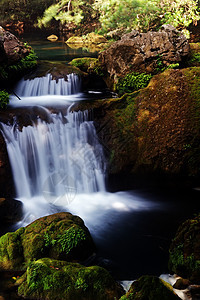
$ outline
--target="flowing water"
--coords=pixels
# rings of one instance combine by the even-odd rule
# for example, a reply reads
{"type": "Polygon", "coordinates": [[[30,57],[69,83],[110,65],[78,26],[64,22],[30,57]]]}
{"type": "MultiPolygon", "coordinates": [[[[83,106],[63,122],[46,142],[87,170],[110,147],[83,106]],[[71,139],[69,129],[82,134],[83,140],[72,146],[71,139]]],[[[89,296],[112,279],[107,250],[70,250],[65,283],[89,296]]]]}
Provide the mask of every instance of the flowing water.
{"type": "Polygon", "coordinates": [[[19,107],[29,113],[31,124],[22,124],[16,115],[10,124],[1,123],[1,130],[5,139],[14,179],[16,191],[16,198],[22,201],[24,205],[24,219],[17,226],[23,226],[42,216],[61,211],[68,211],[83,218],[91,233],[99,250],[96,262],[110,269],[115,277],[119,279],[134,279],[143,274],[153,274],[158,275],[163,272],[167,272],[167,253],[170,241],[178,224],[199,208],[198,192],[193,190],[193,198],[190,194],[191,205],[188,209],[188,195],[184,193],[170,194],[166,192],[128,191],[109,193],[105,187],[106,163],[104,155],[104,150],[97,136],[91,115],[87,111],[71,112],[73,103],[82,99],[81,82],[76,75],[72,74],[66,79],[52,80],[51,75],[30,80],[21,80],[15,90],[21,100],[12,95],[9,108],[14,110],[19,107]],[[51,108],[55,106],[56,110],[51,108]]]}

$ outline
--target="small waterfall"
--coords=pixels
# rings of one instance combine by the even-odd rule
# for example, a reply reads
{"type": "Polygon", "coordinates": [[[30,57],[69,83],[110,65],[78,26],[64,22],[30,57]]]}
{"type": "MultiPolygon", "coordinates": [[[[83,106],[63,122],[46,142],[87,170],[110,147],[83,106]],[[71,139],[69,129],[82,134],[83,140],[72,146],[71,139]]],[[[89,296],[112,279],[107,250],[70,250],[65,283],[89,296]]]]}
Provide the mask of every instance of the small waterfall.
{"type": "Polygon", "coordinates": [[[22,79],[17,85],[15,92],[18,96],[23,97],[43,96],[44,95],[70,95],[79,93],[81,89],[81,83],[80,79],[77,74],[72,73],[72,74],[67,75],[67,79],[66,81],[63,77],[57,80],[53,80],[51,74],[47,74],[46,76],[42,77],[37,77],[33,79],[27,79],[29,80],[22,79]]]}
{"type": "Polygon", "coordinates": [[[88,111],[80,112],[69,112],[64,117],[61,113],[57,114],[49,114],[50,123],[47,123],[39,118],[36,123],[31,126],[23,127],[20,132],[17,124],[9,125],[1,123],[2,130],[7,146],[8,153],[13,173],[18,199],[28,199],[42,196],[49,200],[50,198],[55,199],[62,196],[66,193],[93,193],[99,191],[105,191],[103,166],[104,162],[103,150],[98,140],[93,122],[88,120],[88,111]]]}

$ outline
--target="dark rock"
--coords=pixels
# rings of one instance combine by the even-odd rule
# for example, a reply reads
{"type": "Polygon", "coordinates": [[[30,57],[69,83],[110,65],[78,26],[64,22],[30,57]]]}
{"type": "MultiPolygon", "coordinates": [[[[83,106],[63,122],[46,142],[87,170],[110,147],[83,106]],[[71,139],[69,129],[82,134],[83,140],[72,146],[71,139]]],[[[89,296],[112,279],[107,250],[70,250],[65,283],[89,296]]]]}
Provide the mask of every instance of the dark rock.
{"type": "Polygon", "coordinates": [[[137,280],[133,282],[129,290],[125,296],[122,296],[120,300],[176,300],[180,299],[174,292],[172,287],[167,283],[161,279],[157,278],[159,277],[145,275],[141,277],[137,280]]]}
{"type": "Polygon", "coordinates": [[[169,266],[170,271],[175,273],[182,277],[189,279],[193,283],[200,284],[200,215],[199,215],[193,219],[190,219],[186,221],[179,227],[170,247],[169,266]]]}
{"type": "Polygon", "coordinates": [[[0,26],[0,61],[3,62],[4,62],[9,65],[15,63],[29,54],[30,50],[27,46],[26,48],[23,43],[18,40],[16,36],[5,30],[0,26]]]}
{"type": "Polygon", "coordinates": [[[174,283],[173,288],[181,290],[187,289],[186,288],[190,285],[190,281],[188,279],[178,278],[176,282],[174,283]]]}
{"type": "Polygon", "coordinates": [[[99,54],[99,61],[104,64],[106,69],[115,82],[118,77],[123,76],[130,72],[149,73],[154,73],[158,65],[158,59],[162,63],[163,67],[170,64],[182,62],[189,53],[190,48],[186,37],[173,27],[174,26],[166,25],[158,32],[154,32],[150,31],[146,33],[140,33],[135,30],[121,37],[121,40],[114,43],[106,50],[99,54]]]}
{"type": "Polygon", "coordinates": [[[43,258],[30,264],[26,272],[17,282],[19,286],[18,290],[18,294],[26,298],[60,300],[67,299],[80,300],[78,299],[91,300],[97,299],[100,300],[109,300],[118,299],[123,293],[122,287],[116,283],[109,273],[104,269],[97,266],[85,267],[76,263],[68,263],[63,261],[53,260],[47,258],[43,258]]]}
{"type": "Polygon", "coordinates": [[[0,238],[0,269],[11,270],[13,269],[18,270],[25,268],[24,262],[26,263],[44,257],[49,257],[55,259],[60,259],[68,261],[83,261],[92,255],[95,250],[95,246],[88,230],[81,218],[74,216],[69,213],[59,213],[51,215],[39,219],[24,228],[21,228],[15,232],[5,234],[5,235],[0,238]]]}
{"type": "Polygon", "coordinates": [[[21,220],[23,213],[23,207],[22,202],[12,199],[0,198],[0,220],[1,224],[8,223],[14,223],[21,220]]]}

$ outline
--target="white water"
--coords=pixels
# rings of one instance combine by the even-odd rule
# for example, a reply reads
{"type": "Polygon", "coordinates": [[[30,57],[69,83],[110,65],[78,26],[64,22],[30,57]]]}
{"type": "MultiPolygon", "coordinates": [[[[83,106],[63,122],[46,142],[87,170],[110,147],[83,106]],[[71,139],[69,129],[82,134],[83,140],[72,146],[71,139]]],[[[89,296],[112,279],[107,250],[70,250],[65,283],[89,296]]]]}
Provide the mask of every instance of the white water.
{"type": "Polygon", "coordinates": [[[63,77],[57,80],[53,80],[51,74],[47,74],[46,76],[42,77],[37,77],[33,79],[27,79],[29,80],[22,79],[18,84],[15,90],[16,94],[21,97],[31,97],[35,96],[52,95],[70,95],[79,93],[81,88],[81,83],[80,79],[77,74],[72,73],[72,74],[67,75],[67,79],[66,81],[63,77]]]}

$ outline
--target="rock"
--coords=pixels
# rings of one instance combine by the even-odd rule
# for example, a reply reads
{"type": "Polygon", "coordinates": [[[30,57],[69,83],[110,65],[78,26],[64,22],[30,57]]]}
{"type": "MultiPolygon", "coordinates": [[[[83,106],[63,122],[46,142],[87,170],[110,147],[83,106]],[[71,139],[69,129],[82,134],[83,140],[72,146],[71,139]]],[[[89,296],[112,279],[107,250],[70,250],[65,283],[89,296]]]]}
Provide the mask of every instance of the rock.
{"type": "Polygon", "coordinates": [[[23,213],[23,207],[22,202],[18,201],[19,200],[12,199],[0,198],[0,220],[1,224],[8,223],[14,223],[21,220],[23,213]]]}
{"type": "Polygon", "coordinates": [[[69,38],[66,42],[66,44],[83,44],[83,39],[81,37],[75,36],[73,36],[69,38]]]}
{"type": "Polygon", "coordinates": [[[155,299],[162,300],[176,300],[180,299],[174,292],[172,287],[167,283],[161,279],[157,278],[159,277],[145,275],[141,277],[137,280],[133,282],[129,290],[126,294],[126,295],[121,297],[120,300],[157,300],[155,299]]]}
{"type": "Polygon", "coordinates": [[[118,299],[123,293],[123,289],[117,284],[106,270],[97,266],[85,267],[76,263],[68,263],[63,261],[53,260],[48,258],[44,258],[33,262],[29,265],[26,272],[20,280],[20,284],[18,288],[18,294],[23,297],[33,299],[47,299],[56,300],[71,299],[75,300],[82,299],[89,300],[93,299],[104,300],[118,299]]]}
{"type": "Polygon", "coordinates": [[[85,57],[81,58],[76,58],[71,61],[70,64],[71,65],[75,67],[78,67],[80,70],[89,74],[97,75],[102,76],[104,75],[105,71],[103,67],[100,62],[99,62],[97,58],[85,57]]]}
{"type": "Polygon", "coordinates": [[[193,219],[190,219],[186,221],[179,227],[170,247],[169,263],[169,267],[170,271],[175,273],[182,277],[189,279],[193,283],[200,284],[200,215],[199,215],[193,219]]]}
{"type": "Polygon", "coordinates": [[[188,279],[178,278],[174,284],[173,287],[175,289],[183,290],[187,288],[190,284],[190,281],[188,279]]]}
{"type": "Polygon", "coordinates": [[[55,35],[53,34],[47,37],[47,39],[51,41],[57,41],[58,39],[59,38],[55,35]]]}
{"type": "Polygon", "coordinates": [[[199,144],[200,136],[200,108],[198,104],[200,97],[199,84],[200,86],[200,67],[177,70],[167,70],[160,74],[154,76],[147,87],[131,94],[127,94],[118,99],[110,99],[94,104],[93,110],[95,122],[99,138],[106,154],[109,162],[107,170],[109,178],[113,176],[118,176],[120,186],[123,182],[127,184],[130,177],[129,187],[134,184],[135,180],[142,180],[143,183],[145,175],[147,179],[147,183],[151,183],[152,178],[158,183],[163,184],[163,177],[165,180],[173,178],[173,182],[186,178],[192,180],[200,177],[199,165],[200,161],[200,148],[199,144]]]}
{"type": "Polygon", "coordinates": [[[17,39],[15,35],[11,34],[10,32],[5,30],[1,27],[0,28],[0,38],[1,36],[0,45],[1,43],[0,52],[0,61],[3,62],[4,62],[9,65],[16,63],[16,62],[25,57],[30,53],[30,48],[25,46],[24,44],[17,39]]]}
{"type": "Polygon", "coordinates": [[[78,36],[73,36],[69,38],[66,42],[68,44],[82,44],[82,46],[84,46],[90,44],[98,44],[107,43],[107,39],[103,36],[95,33],[93,31],[85,36],[80,37],[78,36]]]}
{"type": "Polygon", "coordinates": [[[107,39],[103,36],[95,33],[93,32],[89,33],[86,37],[87,43],[97,44],[106,43],[107,43],[107,39]]]}
{"type": "Polygon", "coordinates": [[[78,216],[74,216],[69,213],[59,213],[51,215],[38,219],[23,229],[23,227],[16,231],[17,232],[8,233],[0,238],[0,269],[10,270],[13,269],[17,270],[24,269],[24,264],[43,257],[47,257],[69,261],[83,261],[93,254],[95,250],[95,246],[88,230],[85,226],[83,221],[78,216]]]}
{"type": "Polygon", "coordinates": [[[187,40],[185,36],[171,26],[165,26],[158,32],[154,32],[150,31],[146,33],[140,33],[135,30],[122,36],[121,40],[114,43],[106,50],[100,53],[99,59],[105,66],[112,79],[116,82],[117,78],[125,75],[130,72],[149,73],[154,73],[159,64],[166,66],[183,61],[188,56],[190,48],[187,40]]]}

